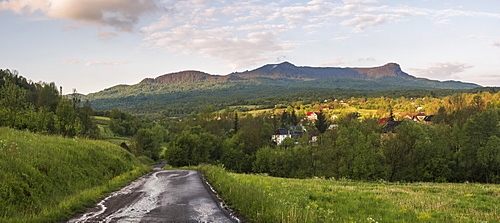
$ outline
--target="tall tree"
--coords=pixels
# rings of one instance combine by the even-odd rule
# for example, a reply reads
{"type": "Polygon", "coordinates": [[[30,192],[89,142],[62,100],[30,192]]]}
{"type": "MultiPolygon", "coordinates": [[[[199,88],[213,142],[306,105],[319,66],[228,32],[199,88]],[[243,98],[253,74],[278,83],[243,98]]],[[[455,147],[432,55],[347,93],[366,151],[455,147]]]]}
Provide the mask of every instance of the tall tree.
{"type": "Polygon", "coordinates": [[[324,111],[319,111],[321,112],[317,113],[317,120],[315,122],[315,127],[321,132],[319,133],[324,133],[328,128],[329,127],[329,123],[326,118],[324,113],[322,112],[324,111]]]}
{"type": "Polygon", "coordinates": [[[477,160],[477,154],[479,149],[486,146],[491,136],[500,136],[500,128],[498,124],[500,123],[500,118],[497,110],[490,110],[485,112],[475,114],[469,119],[468,119],[463,128],[463,142],[458,152],[460,164],[463,169],[464,170],[469,181],[485,181],[486,179],[484,168],[477,160]]]}

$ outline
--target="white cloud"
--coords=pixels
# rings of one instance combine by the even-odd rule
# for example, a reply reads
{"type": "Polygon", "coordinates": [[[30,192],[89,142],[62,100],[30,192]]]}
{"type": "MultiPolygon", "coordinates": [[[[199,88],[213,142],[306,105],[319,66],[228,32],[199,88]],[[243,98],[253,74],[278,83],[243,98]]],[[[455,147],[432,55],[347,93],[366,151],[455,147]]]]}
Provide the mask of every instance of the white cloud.
{"type": "Polygon", "coordinates": [[[449,17],[456,17],[460,16],[471,17],[480,17],[495,18],[500,19],[500,14],[496,13],[479,12],[475,11],[456,10],[454,9],[447,9],[443,10],[438,10],[434,11],[434,14],[438,16],[449,17]]]}
{"type": "Polygon", "coordinates": [[[426,68],[416,68],[410,69],[418,75],[423,76],[441,79],[446,79],[452,77],[454,77],[454,75],[465,71],[465,70],[473,68],[474,66],[470,64],[459,62],[444,62],[442,63],[434,63],[430,66],[426,68]]]}
{"type": "Polygon", "coordinates": [[[80,28],[80,27],[73,25],[64,25],[62,29],[66,31],[71,30],[75,30],[80,28]]]}
{"type": "Polygon", "coordinates": [[[86,66],[102,66],[107,68],[120,65],[127,64],[131,62],[129,61],[124,61],[126,60],[118,61],[111,61],[100,60],[96,61],[93,61],[85,63],[86,66]]]}
{"type": "Polygon", "coordinates": [[[70,58],[63,60],[62,63],[65,64],[79,64],[80,62],[80,60],[76,58],[70,58]]]}
{"type": "Polygon", "coordinates": [[[463,36],[463,38],[476,39],[482,38],[482,36],[481,35],[477,35],[473,34],[471,35],[463,36]]]}
{"type": "Polygon", "coordinates": [[[452,24],[452,21],[448,19],[445,19],[437,21],[436,20],[435,24],[442,25],[448,25],[452,24]]]}
{"type": "Polygon", "coordinates": [[[373,57],[367,57],[365,58],[359,58],[358,61],[361,62],[377,62],[377,60],[373,57]]]}
{"type": "Polygon", "coordinates": [[[116,37],[117,35],[118,37],[118,34],[114,32],[107,31],[99,33],[98,38],[102,40],[110,40],[116,37]]]}
{"type": "MultiPolygon", "coordinates": [[[[275,3],[266,4],[250,2],[227,2],[223,3],[218,1],[204,2],[198,4],[187,1],[172,1],[165,7],[169,8],[168,12],[162,16],[160,20],[142,29],[146,34],[145,40],[147,46],[154,48],[161,48],[176,52],[182,52],[188,54],[197,54],[209,57],[217,57],[227,61],[230,68],[243,68],[271,58],[276,58],[276,55],[291,47],[289,41],[279,39],[280,34],[290,29],[290,24],[294,23],[275,3]]],[[[313,1],[285,9],[297,12],[306,13],[313,13],[324,1],[313,1]]]]}
{"type": "Polygon", "coordinates": [[[343,60],[346,58],[342,57],[335,57],[337,58],[333,58],[331,61],[318,64],[317,66],[322,67],[338,67],[340,65],[346,64],[348,63],[343,60]]]}
{"type": "Polygon", "coordinates": [[[500,41],[494,41],[491,45],[493,46],[500,47],[500,41]]]}
{"type": "Polygon", "coordinates": [[[54,19],[61,19],[102,26],[110,26],[115,28],[120,31],[131,32],[141,16],[160,10],[155,0],[11,0],[0,2],[0,10],[10,10],[19,14],[32,14],[38,11],[42,13],[49,18],[54,19]]]}
{"type": "Polygon", "coordinates": [[[353,32],[358,33],[363,32],[367,27],[381,25],[398,16],[387,14],[359,14],[354,16],[354,18],[342,21],[340,24],[345,26],[349,26],[353,27],[353,32]]]}
{"type": "Polygon", "coordinates": [[[356,4],[365,3],[363,4],[370,3],[376,3],[379,1],[377,0],[344,0],[343,2],[346,4],[356,4]]]}
{"type": "MultiPolygon", "coordinates": [[[[145,34],[145,45],[154,48],[166,49],[172,51],[221,58],[232,67],[244,68],[264,60],[272,59],[293,47],[304,42],[294,42],[289,39],[283,39],[284,34],[295,37],[299,35],[321,35],[339,27],[345,27],[353,33],[362,33],[371,27],[398,22],[404,22],[406,17],[415,16],[425,16],[441,24],[449,24],[451,16],[473,15],[478,16],[493,16],[486,13],[466,13],[465,11],[439,10],[412,7],[403,5],[393,6],[384,5],[375,0],[347,0],[343,1],[325,0],[314,0],[291,3],[287,1],[268,2],[258,0],[254,1],[200,0],[196,1],[182,0],[163,0],[160,5],[165,9],[160,19],[141,29],[145,34]]],[[[331,41],[345,40],[356,34],[347,34],[341,30],[336,38],[332,36],[331,41]]]]}
{"type": "Polygon", "coordinates": [[[294,27],[302,24],[306,24],[309,22],[317,23],[320,21],[325,19],[325,14],[331,13],[332,11],[336,9],[335,5],[331,3],[323,1],[311,1],[304,5],[303,4],[283,7],[276,12],[273,16],[284,20],[290,27],[294,27]]]}
{"type": "Polygon", "coordinates": [[[190,25],[184,25],[165,31],[153,33],[145,39],[150,43],[152,47],[159,47],[174,51],[183,52],[189,54],[199,54],[212,57],[218,57],[228,61],[233,68],[239,68],[255,64],[263,60],[270,59],[268,53],[275,53],[280,52],[288,48],[287,44],[282,43],[278,43],[277,38],[278,33],[273,30],[265,30],[249,32],[243,37],[237,37],[232,33],[220,28],[210,29],[196,29],[197,27],[190,25]]]}
{"type": "Polygon", "coordinates": [[[332,39],[336,41],[341,41],[346,40],[352,37],[350,36],[339,36],[341,37],[336,37],[332,39]]]}

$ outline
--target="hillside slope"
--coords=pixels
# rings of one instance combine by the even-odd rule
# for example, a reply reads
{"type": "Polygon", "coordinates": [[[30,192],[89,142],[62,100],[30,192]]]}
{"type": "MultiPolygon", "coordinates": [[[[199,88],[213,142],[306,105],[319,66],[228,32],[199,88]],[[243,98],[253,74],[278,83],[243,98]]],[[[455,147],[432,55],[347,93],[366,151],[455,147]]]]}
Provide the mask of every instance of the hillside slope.
{"type": "Polygon", "coordinates": [[[348,68],[326,67],[312,67],[304,66],[298,67],[288,62],[284,62],[279,64],[271,64],[263,66],[254,70],[232,74],[242,78],[247,79],[257,77],[268,77],[276,79],[284,78],[308,80],[313,80],[335,78],[346,78],[370,80],[376,80],[385,77],[396,77],[409,80],[417,79],[416,78],[402,71],[399,65],[395,63],[389,63],[380,67],[366,68],[348,68]]]}
{"type": "Polygon", "coordinates": [[[67,219],[77,212],[83,210],[110,191],[118,189],[134,179],[144,174],[149,168],[140,163],[133,155],[118,146],[102,141],[66,138],[58,136],[45,136],[24,131],[20,131],[7,128],[0,128],[0,222],[56,222],[67,219]]]}
{"type": "Polygon", "coordinates": [[[89,100],[93,108],[97,110],[109,110],[116,108],[138,115],[143,114],[162,113],[167,116],[185,115],[195,111],[201,107],[212,106],[223,107],[228,104],[232,104],[237,101],[248,100],[301,93],[330,91],[334,89],[340,89],[372,91],[420,89],[472,89],[480,86],[475,84],[452,81],[443,82],[414,77],[404,72],[398,64],[390,63],[383,66],[370,68],[301,67],[286,62],[278,64],[269,64],[250,71],[232,73],[224,76],[212,75],[197,71],[185,71],[167,74],[154,78],[147,78],[135,85],[119,85],[83,97],[83,100],[89,100]]]}

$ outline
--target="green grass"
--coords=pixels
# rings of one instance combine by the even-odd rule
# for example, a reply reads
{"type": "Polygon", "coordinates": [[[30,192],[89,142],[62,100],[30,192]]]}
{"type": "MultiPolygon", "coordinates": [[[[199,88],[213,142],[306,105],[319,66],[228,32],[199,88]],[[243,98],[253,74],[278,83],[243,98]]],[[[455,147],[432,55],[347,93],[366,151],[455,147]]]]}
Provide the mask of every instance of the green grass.
{"type": "Polygon", "coordinates": [[[500,185],[481,184],[421,183],[364,182],[345,180],[311,179],[290,179],[278,178],[261,175],[237,174],[226,172],[223,168],[205,165],[198,167],[204,174],[207,179],[229,205],[252,222],[500,222],[500,185]]]}
{"type": "Polygon", "coordinates": [[[111,143],[117,145],[119,145],[124,142],[128,145],[130,146],[130,141],[131,137],[120,136],[116,136],[109,128],[109,124],[111,120],[109,117],[97,116],[93,116],[94,124],[95,122],[100,131],[100,139],[111,143]]]}
{"type": "Polygon", "coordinates": [[[108,125],[110,123],[111,119],[112,118],[101,116],[93,116],[94,122],[98,125],[108,125]]]}
{"type": "Polygon", "coordinates": [[[122,187],[134,179],[150,171],[149,167],[143,165],[134,156],[118,146],[102,141],[67,138],[56,136],[46,136],[23,131],[19,131],[0,127],[0,222],[57,222],[68,218],[94,204],[98,199],[103,197],[107,194],[122,187]]]}

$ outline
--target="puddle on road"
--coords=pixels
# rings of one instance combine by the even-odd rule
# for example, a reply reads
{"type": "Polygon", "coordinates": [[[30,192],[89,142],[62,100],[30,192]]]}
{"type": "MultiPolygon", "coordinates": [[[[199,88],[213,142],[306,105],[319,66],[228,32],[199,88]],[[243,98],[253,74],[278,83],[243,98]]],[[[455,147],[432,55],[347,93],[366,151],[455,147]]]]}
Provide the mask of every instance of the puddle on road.
{"type": "Polygon", "coordinates": [[[134,181],[127,186],[118,191],[114,192],[109,196],[105,198],[97,204],[98,210],[89,212],[78,218],[69,220],[68,223],[80,223],[92,221],[108,222],[115,221],[118,219],[121,221],[126,219],[127,222],[139,222],[141,218],[152,210],[158,207],[158,199],[167,183],[156,175],[161,173],[164,171],[160,171],[140,178],[134,181]],[[107,216],[101,216],[110,208],[106,206],[110,200],[115,199],[130,197],[134,193],[143,193],[138,200],[129,206],[123,207],[114,207],[119,209],[107,216]]]}
{"type": "Polygon", "coordinates": [[[175,221],[175,222],[188,220],[199,222],[239,222],[239,219],[224,213],[211,197],[207,190],[213,190],[213,188],[205,188],[203,180],[199,176],[197,172],[192,170],[180,170],[176,171],[168,170],[162,170],[143,176],[120,190],[113,193],[97,204],[97,208],[68,222],[72,223],[83,222],[132,222],[149,221],[156,222],[175,221]]]}

